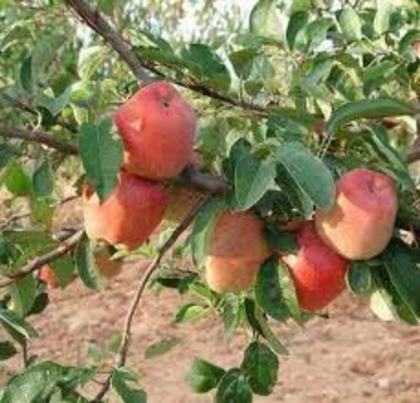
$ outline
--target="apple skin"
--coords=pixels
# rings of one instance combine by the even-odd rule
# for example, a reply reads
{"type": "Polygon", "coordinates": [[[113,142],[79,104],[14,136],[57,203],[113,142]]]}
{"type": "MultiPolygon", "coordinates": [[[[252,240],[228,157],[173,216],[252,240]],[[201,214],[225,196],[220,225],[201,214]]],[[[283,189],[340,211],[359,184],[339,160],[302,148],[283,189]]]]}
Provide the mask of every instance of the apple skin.
{"type": "Polygon", "coordinates": [[[173,85],[165,81],[157,81],[141,89],[137,92],[117,110],[114,116],[114,121],[124,144],[125,151],[124,160],[124,167],[128,171],[148,179],[159,179],[175,177],[180,173],[190,160],[193,151],[196,123],[196,116],[194,110],[182,97],[173,85]]]}
{"type": "Polygon", "coordinates": [[[100,271],[101,275],[108,279],[114,278],[121,272],[123,265],[122,260],[113,260],[111,256],[106,247],[102,247],[94,252],[94,257],[96,265],[100,271]]]}
{"type": "Polygon", "coordinates": [[[336,183],[336,201],[331,210],[327,212],[320,210],[316,212],[315,221],[317,231],[322,240],[331,248],[344,257],[351,260],[362,260],[369,259],[381,253],[385,248],[391,239],[395,224],[398,207],[397,193],[393,180],[386,175],[367,169],[355,169],[342,176],[336,183]]]}
{"type": "Polygon", "coordinates": [[[119,245],[131,250],[136,248],[146,241],[162,220],[167,204],[167,193],[161,184],[152,182],[121,171],[119,177],[119,183],[111,194],[101,204],[98,197],[91,186],[87,185],[83,191],[83,208],[85,228],[88,237],[95,241],[104,241],[113,246],[119,245]]]}
{"type": "Polygon", "coordinates": [[[291,273],[299,302],[301,308],[307,311],[312,312],[322,309],[335,299],[345,289],[345,276],[348,264],[347,260],[343,258],[325,245],[319,237],[312,222],[308,222],[297,232],[297,239],[298,249],[296,253],[281,256],[279,260],[287,265],[291,273]]]}
{"type": "Polygon", "coordinates": [[[263,231],[264,225],[263,221],[253,214],[248,212],[241,212],[237,213],[229,212],[224,212],[218,219],[209,240],[205,264],[206,270],[206,279],[208,284],[211,289],[219,293],[226,292],[237,292],[249,289],[255,281],[256,275],[261,265],[270,255],[270,251],[264,237],[263,231]]]}
{"type": "Polygon", "coordinates": [[[52,289],[56,289],[60,287],[60,284],[57,277],[54,272],[48,265],[43,265],[45,266],[42,266],[38,273],[38,279],[39,279],[45,283],[46,283],[48,287],[52,289]]]}
{"type": "Polygon", "coordinates": [[[172,183],[167,187],[168,199],[168,206],[165,212],[164,219],[174,223],[178,223],[182,221],[185,217],[199,201],[203,200],[205,196],[202,192],[198,191],[197,189],[190,185],[183,185],[172,183]]]}

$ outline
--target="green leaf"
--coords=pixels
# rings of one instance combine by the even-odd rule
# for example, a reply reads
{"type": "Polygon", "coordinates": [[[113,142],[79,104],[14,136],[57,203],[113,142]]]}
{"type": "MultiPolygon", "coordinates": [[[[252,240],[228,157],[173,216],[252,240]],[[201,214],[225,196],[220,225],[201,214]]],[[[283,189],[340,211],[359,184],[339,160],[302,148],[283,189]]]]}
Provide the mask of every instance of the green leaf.
{"type": "Polygon", "coordinates": [[[14,304],[14,310],[19,316],[23,317],[27,315],[30,311],[35,301],[37,295],[36,290],[36,281],[33,275],[29,274],[15,282],[15,283],[8,287],[9,292],[11,297],[14,304]]]}
{"type": "Polygon", "coordinates": [[[87,287],[96,290],[102,288],[103,284],[103,280],[100,271],[96,265],[93,253],[93,248],[90,241],[88,237],[84,234],[78,244],[75,251],[75,256],[76,266],[81,279],[87,287]]]}
{"type": "Polygon", "coordinates": [[[225,205],[224,199],[216,198],[210,201],[200,212],[196,218],[191,236],[191,243],[193,259],[198,266],[204,263],[204,259],[207,253],[207,244],[212,233],[214,227],[225,205]]]}
{"type": "Polygon", "coordinates": [[[241,373],[240,369],[232,369],[227,372],[223,376],[218,387],[215,399],[216,403],[252,403],[252,391],[246,379],[245,375],[241,373]]]}
{"type": "Polygon", "coordinates": [[[75,260],[70,256],[67,255],[55,260],[48,265],[53,269],[61,287],[64,288],[74,280],[75,272],[74,274],[75,264],[75,260]]]}
{"type": "Polygon", "coordinates": [[[11,378],[6,387],[3,397],[1,401],[5,403],[35,403],[49,401],[48,397],[52,394],[57,386],[67,390],[75,389],[77,386],[85,384],[93,375],[94,371],[89,369],[59,366],[61,365],[48,361],[29,366],[23,373],[11,378]]]}
{"type": "Polygon", "coordinates": [[[374,65],[370,66],[363,71],[363,85],[365,94],[370,94],[374,90],[391,81],[392,81],[393,77],[400,67],[400,63],[394,61],[388,60],[384,60],[374,65]]]}
{"type": "Polygon", "coordinates": [[[122,161],[122,145],[121,140],[116,138],[111,130],[112,124],[110,119],[105,119],[98,125],[91,123],[87,123],[82,125],[80,136],[80,151],[83,164],[86,171],[88,181],[92,184],[100,199],[103,200],[111,193],[118,182],[118,174],[122,161]]]}
{"type": "Polygon", "coordinates": [[[299,32],[303,30],[307,23],[309,19],[309,13],[305,11],[297,11],[291,15],[287,28],[286,33],[286,37],[289,48],[292,49],[294,48],[295,40],[299,32]]]}
{"type": "Polygon", "coordinates": [[[291,316],[283,296],[279,281],[278,264],[273,258],[262,265],[258,273],[255,288],[255,293],[256,301],[269,316],[279,321],[285,321],[291,316]]]}
{"type": "Polygon", "coordinates": [[[6,143],[0,143],[0,170],[7,166],[7,165],[11,160],[12,158],[17,156],[19,154],[18,149],[14,146],[10,144],[6,143]]]}
{"type": "Polygon", "coordinates": [[[264,37],[271,38],[279,42],[281,33],[276,5],[277,1],[275,0],[258,0],[251,11],[249,19],[249,29],[251,33],[264,37]]]}
{"type": "Polygon", "coordinates": [[[242,50],[235,51],[229,54],[229,58],[231,62],[237,76],[242,79],[247,79],[251,72],[253,65],[255,59],[259,53],[258,49],[252,48],[240,49],[242,50]]]}
{"type": "Polygon", "coordinates": [[[114,369],[112,373],[111,382],[111,386],[113,390],[121,400],[122,403],[146,403],[147,400],[147,396],[145,391],[133,388],[127,385],[127,381],[125,373],[122,370],[114,369]]]}
{"type": "Polygon", "coordinates": [[[391,0],[377,0],[377,9],[373,24],[374,30],[379,36],[387,31],[388,31],[390,24],[390,20],[391,14],[393,10],[393,5],[391,0]]]}
{"type": "Polygon", "coordinates": [[[247,322],[255,334],[259,335],[263,335],[263,331],[261,326],[257,318],[256,313],[256,306],[254,300],[253,300],[249,298],[245,298],[244,304],[245,312],[245,317],[247,322]]]}
{"type": "Polygon", "coordinates": [[[226,296],[221,307],[222,313],[222,318],[225,332],[225,336],[227,340],[231,340],[235,334],[241,322],[243,312],[242,307],[241,300],[236,296],[226,296]]]}
{"type": "Polygon", "coordinates": [[[147,348],[144,354],[145,358],[148,359],[154,358],[162,355],[168,352],[180,343],[181,341],[179,338],[173,337],[171,338],[164,339],[147,347],[147,348]]]}
{"type": "Polygon", "coordinates": [[[308,44],[306,46],[306,52],[312,51],[317,47],[321,45],[327,38],[327,34],[330,28],[335,25],[334,19],[326,17],[322,17],[315,20],[308,24],[305,30],[305,34],[308,40],[308,44]]]}
{"type": "Polygon", "coordinates": [[[211,390],[217,386],[224,375],[226,373],[224,369],[217,366],[207,361],[197,358],[195,358],[191,367],[188,372],[186,380],[191,389],[196,393],[205,393],[211,390]]]}
{"type": "Polygon", "coordinates": [[[417,41],[420,41],[420,29],[412,29],[407,32],[400,40],[398,49],[399,53],[409,60],[415,60],[416,56],[412,45],[417,41]]]}
{"type": "Polygon", "coordinates": [[[6,325],[10,327],[19,334],[28,339],[32,337],[36,337],[38,335],[34,328],[17,314],[11,311],[7,310],[3,308],[0,308],[0,322],[4,325],[6,325]]]}
{"type": "Polygon", "coordinates": [[[113,16],[114,10],[117,3],[116,0],[98,0],[97,8],[102,12],[107,15],[111,17],[113,16]]]}
{"type": "Polygon", "coordinates": [[[350,42],[360,40],[362,37],[362,25],[359,17],[356,11],[352,7],[347,5],[343,10],[340,15],[339,20],[340,26],[346,40],[350,42]]]}
{"type": "Polygon", "coordinates": [[[266,344],[259,342],[253,342],[248,347],[245,352],[243,361],[241,367],[242,371],[248,376],[248,381],[254,393],[261,395],[267,395],[271,394],[277,381],[279,362],[278,358],[266,344]]]}
{"type": "Polygon", "coordinates": [[[269,244],[272,249],[278,252],[285,253],[294,253],[297,249],[297,244],[294,233],[279,230],[276,225],[266,225],[264,229],[264,234],[265,238],[269,244]]]}
{"type": "Polygon", "coordinates": [[[24,170],[21,164],[14,162],[9,166],[5,175],[3,181],[8,191],[18,196],[24,196],[30,194],[32,190],[31,182],[29,177],[24,170]]]}
{"type": "Polygon", "coordinates": [[[181,308],[177,313],[175,318],[175,322],[176,324],[195,321],[196,320],[204,316],[208,311],[209,310],[205,307],[192,303],[188,303],[181,307],[181,308]]]}
{"type": "Polygon", "coordinates": [[[346,274],[346,279],[347,287],[356,295],[365,297],[370,295],[373,290],[373,281],[369,265],[365,262],[352,262],[346,274]]]}
{"type": "Polygon", "coordinates": [[[230,85],[230,75],[225,65],[222,60],[209,46],[202,44],[190,44],[188,47],[183,49],[182,54],[184,61],[188,62],[187,67],[196,75],[199,80],[209,84],[210,85],[225,90],[229,89],[230,85]]]}
{"type": "Polygon", "coordinates": [[[32,178],[32,182],[35,196],[40,198],[50,196],[54,188],[54,177],[48,160],[44,160],[41,164],[35,171],[32,178]]]}
{"type": "Polygon", "coordinates": [[[408,246],[401,241],[393,240],[383,254],[383,262],[389,277],[392,283],[402,300],[409,306],[416,316],[420,318],[420,300],[419,296],[420,284],[420,268],[417,264],[414,253],[408,246]]]}
{"type": "Polygon", "coordinates": [[[325,129],[326,133],[330,135],[335,132],[344,124],[354,120],[366,118],[378,118],[391,116],[410,115],[415,112],[413,107],[404,102],[389,98],[379,98],[377,99],[368,99],[347,103],[335,110],[326,124],[325,129]]]}
{"type": "Polygon", "coordinates": [[[267,190],[274,185],[274,181],[276,174],[276,168],[274,162],[267,162],[259,160],[251,154],[246,153],[236,160],[234,180],[234,208],[240,211],[247,210],[259,201],[267,190]]]}
{"type": "Polygon", "coordinates": [[[334,199],[334,180],[332,174],[322,161],[316,157],[300,143],[289,143],[275,151],[275,155],[277,159],[286,169],[295,182],[299,187],[311,200],[317,207],[328,209],[333,205],[334,199]]]}
{"type": "Polygon", "coordinates": [[[11,342],[7,341],[3,342],[0,342],[0,361],[3,361],[8,359],[15,355],[17,352],[16,348],[14,346],[11,342]]]}
{"type": "Polygon", "coordinates": [[[27,316],[31,315],[38,314],[44,311],[44,309],[48,306],[49,302],[49,298],[48,293],[44,292],[42,292],[36,296],[35,300],[30,311],[31,312],[28,312],[27,316]]]}

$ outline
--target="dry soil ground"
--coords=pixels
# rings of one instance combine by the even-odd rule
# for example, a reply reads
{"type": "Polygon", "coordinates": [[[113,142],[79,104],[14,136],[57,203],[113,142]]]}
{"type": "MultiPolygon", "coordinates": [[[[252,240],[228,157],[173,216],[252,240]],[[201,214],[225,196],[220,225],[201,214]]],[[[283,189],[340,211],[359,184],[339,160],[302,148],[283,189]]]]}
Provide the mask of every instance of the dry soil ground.
{"type": "MultiPolygon", "coordinates": [[[[290,356],[282,359],[279,381],[274,394],[270,397],[254,399],[258,402],[317,403],[332,402],[377,403],[420,402],[420,330],[400,324],[382,322],[373,317],[368,308],[348,295],[344,295],[329,311],[332,317],[328,320],[316,318],[303,329],[292,326],[281,326],[276,329],[283,337],[290,348],[290,356]]],[[[135,320],[129,365],[141,373],[141,380],[147,390],[150,403],[191,403],[212,402],[211,396],[202,396],[191,394],[184,381],[184,377],[194,356],[206,358],[225,367],[237,365],[240,361],[246,336],[240,333],[232,342],[225,341],[219,320],[214,315],[194,324],[178,326],[173,324],[174,312],[185,301],[174,292],[165,290],[158,296],[150,291],[145,294],[141,309],[135,320]],[[146,360],[144,354],[145,348],[155,342],[167,337],[178,337],[184,341],[162,356],[146,360]]],[[[30,344],[31,353],[58,360],[66,364],[86,364],[86,353],[88,342],[103,343],[116,331],[121,328],[124,315],[134,288],[134,281],[145,264],[126,265],[120,276],[112,281],[107,289],[99,293],[88,291],[78,280],[64,291],[51,291],[51,304],[41,316],[32,319],[32,323],[39,330],[41,337],[30,344]]],[[[3,368],[3,381],[7,372],[16,370],[20,363],[16,359],[3,368]]]]}

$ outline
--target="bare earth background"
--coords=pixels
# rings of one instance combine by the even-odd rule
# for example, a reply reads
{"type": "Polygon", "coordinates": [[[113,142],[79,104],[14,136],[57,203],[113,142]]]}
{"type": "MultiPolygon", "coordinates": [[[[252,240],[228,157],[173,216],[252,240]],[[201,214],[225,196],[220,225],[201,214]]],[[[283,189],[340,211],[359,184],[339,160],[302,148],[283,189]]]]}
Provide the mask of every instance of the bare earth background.
{"type": "MultiPolygon", "coordinates": [[[[277,327],[275,331],[282,335],[290,349],[290,357],[282,358],[279,382],[273,396],[255,399],[256,402],[318,403],[333,402],[375,403],[420,402],[420,333],[416,328],[394,323],[384,323],[373,317],[368,308],[348,295],[344,295],[329,310],[331,319],[315,319],[301,329],[294,325],[277,327]]],[[[173,324],[174,314],[178,306],[188,301],[179,296],[173,291],[165,290],[159,295],[150,291],[146,293],[139,313],[136,317],[128,365],[141,373],[141,380],[148,393],[150,403],[199,403],[212,401],[211,395],[194,395],[189,391],[184,378],[194,356],[199,356],[226,367],[239,365],[247,335],[240,334],[230,343],[225,340],[220,322],[214,315],[197,323],[177,326],[173,324]],[[163,356],[146,360],[143,355],[146,348],[157,341],[169,337],[180,337],[183,341],[163,356]]],[[[82,364],[87,362],[86,353],[88,342],[105,343],[113,333],[120,330],[127,307],[135,287],[134,283],[145,266],[144,262],[127,264],[120,276],[113,280],[107,289],[99,293],[90,292],[77,280],[64,291],[55,290],[50,293],[51,303],[43,314],[30,320],[42,336],[31,343],[30,352],[68,364],[82,364]]],[[[19,368],[21,362],[17,358],[1,368],[1,379],[3,383],[7,375],[19,368]]]]}

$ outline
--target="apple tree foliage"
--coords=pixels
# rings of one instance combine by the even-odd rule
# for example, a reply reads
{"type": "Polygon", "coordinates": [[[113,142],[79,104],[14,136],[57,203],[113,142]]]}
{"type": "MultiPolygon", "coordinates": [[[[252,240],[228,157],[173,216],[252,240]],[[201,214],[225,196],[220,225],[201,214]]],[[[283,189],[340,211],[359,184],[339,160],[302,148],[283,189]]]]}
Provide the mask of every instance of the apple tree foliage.
{"type": "MultiPolygon", "coordinates": [[[[160,14],[129,1],[93,0],[84,3],[117,27],[152,78],[174,81],[199,112],[197,147],[204,159],[206,174],[224,176],[229,190],[212,198],[198,215],[186,243],[178,245],[149,282],[152,288],[167,287],[194,298],[173,316],[178,325],[218,313],[229,337],[233,337],[238,328],[247,328],[250,342],[236,368],[224,368],[200,358],[194,358],[186,379],[195,393],[213,393],[216,402],[251,402],[254,395],[271,395],[281,373],[281,359],[288,352],[272,325],[276,322],[295,321],[302,325],[314,316],[300,310],[289,272],[272,259],[263,264],[254,289],[241,295],[218,295],[207,288],[200,275],[207,240],[218,211],[224,205],[238,212],[251,209],[265,219],[267,241],[280,253],[295,249],[295,239],[273,224],[308,218],[315,207],[328,209],[333,203],[335,178],[355,167],[367,167],[386,173],[397,182],[400,206],[394,236],[384,253],[369,261],[353,262],[347,273],[347,289],[359,298],[370,300],[371,309],[380,319],[401,321],[414,327],[420,323],[420,196],[415,162],[420,158],[420,1],[257,0],[245,25],[232,19],[221,29],[200,37],[199,31],[209,32],[197,25],[191,42],[180,39],[169,29],[154,29],[160,14]],[[180,273],[173,269],[179,260],[191,256],[198,271],[180,273]]],[[[0,360],[6,360],[21,352],[30,352],[30,342],[39,335],[31,323],[33,315],[41,315],[49,301],[47,291],[34,272],[20,273],[22,266],[58,247],[60,240],[49,230],[54,209],[60,205],[63,183],[77,190],[87,176],[103,199],[112,191],[122,159],[122,147],[109,118],[113,110],[137,88],[138,83],[125,62],[113,49],[113,44],[90,30],[62,0],[21,1],[0,0],[0,184],[2,192],[0,251],[1,291],[0,322],[4,330],[0,346],[0,360]],[[26,221],[18,218],[26,207],[26,221]],[[43,135],[54,141],[40,141],[43,135]]],[[[85,389],[99,374],[104,360],[116,353],[121,338],[116,336],[105,350],[91,344],[88,353],[96,359],[94,364],[80,369],[30,356],[25,358],[25,369],[11,377],[1,391],[0,402],[92,402],[85,389]]],[[[94,263],[90,242],[83,236],[75,249],[50,263],[64,290],[76,272],[90,289],[100,290],[105,283],[94,263]]],[[[113,367],[109,380],[111,391],[123,402],[146,402],[147,385],[136,384],[136,374],[127,367],[113,367]]],[[[177,346],[178,339],[165,339],[147,348],[146,358],[156,357],[177,346]]],[[[155,244],[142,247],[133,253],[151,257],[158,252],[155,244]]],[[[168,238],[171,227],[160,235],[157,244],[168,238]]]]}

